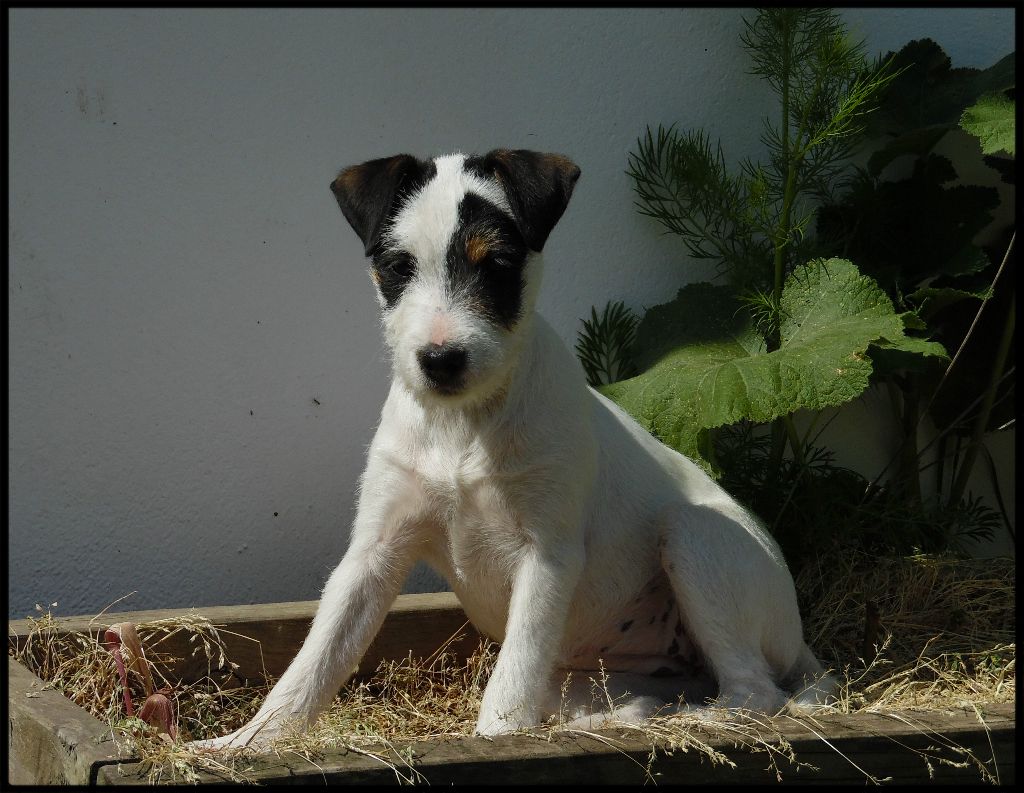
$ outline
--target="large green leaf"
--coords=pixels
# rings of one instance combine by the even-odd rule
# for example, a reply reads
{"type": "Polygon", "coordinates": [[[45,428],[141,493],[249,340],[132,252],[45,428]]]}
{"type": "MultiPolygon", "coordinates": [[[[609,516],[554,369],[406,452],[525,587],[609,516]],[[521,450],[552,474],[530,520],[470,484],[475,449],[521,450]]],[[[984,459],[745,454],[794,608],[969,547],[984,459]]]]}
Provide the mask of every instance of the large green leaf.
{"type": "Polygon", "coordinates": [[[1004,151],[1015,155],[1015,102],[1000,93],[988,93],[979,98],[978,102],[965,110],[960,118],[960,124],[963,129],[979,138],[981,142],[981,146],[983,154],[992,154],[999,151],[1004,151]]]}
{"type": "Polygon", "coordinates": [[[672,447],[699,461],[700,431],[714,425],[705,418],[713,410],[709,403],[723,393],[726,384],[735,374],[732,363],[763,354],[765,350],[764,340],[753,328],[748,315],[741,308],[734,291],[729,287],[698,283],[682,288],[674,301],[648,309],[638,328],[633,354],[638,368],[646,370],[640,376],[601,387],[601,391],[624,407],[646,428],[672,447]]]}
{"type": "Polygon", "coordinates": [[[786,282],[782,297],[781,348],[770,353],[730,288],[697,283],[681,290],[673,302],[650,309],[637,330],[637,365],[646,370],[639,376],[603,387],[602,391],[634,416],[644,427],[681,452],[696,457],[700,431],[749,419],[761,423],[803,408],[818,409],[843,404],[858,396],[867,386],[873,367],[867,353],[871,343],[897,347],[905,342],[904,325],[886,294],[848,260],[816,260],[796,269],[786,282]]]}
{"type": "MultiPolygon", "coordinates": [[[[904,335],[896,339],[883,338],[873,342],[868,349],[868,355],[872,362],[875,374],[884,376],[899,371],[926,371],[938,363],[949,359],[948,353],[942,344],[918,336],[904,335]]],[[[899,315],[905,330],[918,331],[927,331],[927,325],[918,313],[913,311],[906,311],[899,315]]]]}
{"type": "Polygon", "coordinates": [[[928,286],[916,290],[906,297],[907,303],[916,306],[916,314],[926,321],[931,319],[945,308],[965,300],[986,300],[992,295],[991,287],[975,291],[950,287],[938,287],[928,286]]]}

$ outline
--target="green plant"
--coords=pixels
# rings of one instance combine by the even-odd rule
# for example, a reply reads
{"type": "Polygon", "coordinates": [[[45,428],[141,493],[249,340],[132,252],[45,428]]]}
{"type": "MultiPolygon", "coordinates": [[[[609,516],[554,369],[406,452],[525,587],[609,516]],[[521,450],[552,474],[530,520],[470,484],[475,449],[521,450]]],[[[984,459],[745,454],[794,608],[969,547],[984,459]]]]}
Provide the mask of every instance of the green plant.
{"type": "Polygon", "coordinates": [[[585,319],[576,346],[576,353],[584,368],[589,384],[595,386],[612,383],[635,375],[637,371],[631,355],[638,319],[622,302],[607,303],[600,317],[593,307],[590,321],[585,319]]]}
{"type": "MultiPolygon", "coordinates": [[[[742,39],[753,60],[753,73],[763,78],[779,100],[779,117],[765,120],[762,140],[770,154],[767,165],[743,159],[738,173],[730,173],[721,149],[702,131],[648,130],[629,159],[629,172],[635,183],[638,209],[680,237],[693,257],[711,259],[742,288],[722,299],[734,307],[724,312],[732,327],[717,326],[736,341],[711,351],[705,337],[673,336],[670,343],[678,347],[674,362],[689,361],[685,374],[679,366],[657,368],[643,341],[656,335],[645,331],[646,316],[638,329],[636,361],[645,371],[627,384],[609,386],[609,393],[667,442],[710,465],[707,431],[742,418],[773,422],[772,459],[779,466],[787,440],[794,456],[802,450],[791,416],[800,408],[819,409],[848,401],[865,389],[870,371],[869,344],[899,348],[909,354],[943,355],[941,347],[910,341],[892,309],[872,299],[870,315],[879,320],[871,330],[862,322],[846,338],[830,336],[827,355],[804,343],[806,332],[796,329],[787,304],[800,303],[798,324],[824,328],[839,316],[852,319],[837,282],[832,289],[820,274],[841,271],[840,281],[863,283],[850,262],[807,262],[813,249],[806,235],[817,201],[830,195],[878,97],[897,74],[888,64],[868,64],[861,44],[852,42],[832,9],[760,9],[752,22],[746,21],[742,39]],[[817,303],[808,306],[785,292],[799,292],[804,282],[815,282],[817,303]],[[714,376],[715,387],[699,410],[692,403],[693,385],[707,385],[714,376]],[[744,375],[753,368],[774,382],[749,388],[744,375]],[[788,384],[778,378],[782,371],[789,376],[788,384]]],[[[684,315],[702,309],[683,291],[668,314],[684,315]]]]}
{"type": "MultiPolygon", "coordinates": [[[[752,73],[762,77],[779,99],[779,118],[764,120],[762,141],[771,153],[767,165],[742,159],[739,173],[730,174],[720,146],[712,147],[708,135],[700,130],[681,132],[661,127],[638,141],[638,151],[629,157],[629,173],[635,183],[638,209],[681,237],[692,257],[711,259],[745,285],[769,289],[777,307],[786,276],[797,262],[806,260],[805,233],[814,214],[813,202],[829,195],[883,90],[898,74],[887,64],[868,65],[862,44],[850,40],[835,10],[818,8],[773,8],[759,10],[753,22],[746,21],[741,40],[753,59],[752,73]]],[[[776,348],[769,328],[769,348],[776,348]]]]}
{"type": "Polygon", "coordinates": [[[906,500],[898,490],[873,484],[862,474],[837,464],[834,451],[816,444],[821,431],[805,439],[802,459],[785,458],[776,475],[771,468],[768,438],[754,422],[744,421],[721,429],[716,436],[716,459],[723,473],[719,483],[731,494],[768,521],[768,527],[786,553],[792,568],[798,571],[824,549],[855,548],[869,553],[896,556],[918,553],[964,553],[973,542],[990,538],[1000,523],[1000,515],[973,496],[949,508],[937,503],[916,503],[906,500]]]}
{"type": "MultiPolygon", "coordinates": [[[[858,396],[867,387],[872,370],[870,351],[883,345],[906,350],[919,346],[923,353],[942,354],[942,347],[912,344],[905,336],[903,322],[884,293],[849,262],[841,259],[818,259],[797,267],[787,280],[780,303],[779,348],[773,351],[732,288],[702,283],[683,287],[673,302],[648,309],[637,330],[633,357],[642,373],[636,377],[607,385],[602,390],[666,443],[710,466],[712,462],[702,451],[702,432],[746,419],[765,423],[803,409],[819,410],[844,403],[858,396]]],[[[804,448],[790,420],[792,448],[798,457],[804,448]]]]}
{"type": "Polygon", "coordinates": [[[921,502],[921,452],[918,448],[918,427],[928,417],[939,427],[939,464],[934,467],[939,501],[953,511],[965,499],[968,478],[980,453],[983,433],[1012,422],[1013,369],[1008,370],[1014,326],[1015,297],[1004,273],[1012,264],[1012,228],[1002,233],[1003,243],[985,248],[975,241],[991,223],[1000,198],[995,187],[961,183],[961,171],[983,171],[982,161],[1013,185],[1012,155],[1014,147],[1014,56],[1010,54],[986,70],[952,68],[948,57],[935,42],[920,39],[888,57],[901,69],[872,124],[879,143],[864,167],[856,168],[848,190],[834,202],[824,204],[817,216],[817,236],[824,252],[853,257],[881,286],[917,328],[925,329],[957,354],[947,366],[897,356],[877,359],[878,373],[887,383],[904,433],[893,461],[893,484],[912,502],[921,502]],[[959,126],[979,139],[980,144],[940,147],[959,126]]]}
{"type": "MultiPolygon", "coordinates": [[[[950,224],[940,245],[944,258],[915,253],[923,277],[911,301],[870,250],[824,232],[820,206],[834,207],[865,192],[867,172],[875,188],[879,172],[908,152],[929,151],[941,136],[935,128],[907,136],[894,133],[865,169],[853,169],[848,159],[870,125],[876,135],[904,111],[908,95],[922,105],[908,115],[918,120],[964,104],[964,88],[925,101],[913,87],[920,76],[904,51],[869,65],[860,45],[850,41],[833,9],[763,9],[744,27],[743,43],[753,57],[754,69],[780,100],[778,119],[765,121],[762,140],[770,152],[767,165],[745,160],[731,173],[721,148],[703,130],[648,129],[628,159],[639,210],[679,237],[692,257],[713,260],[730,285],[690,284],[672,301],[645,311],[628,356],[618,347],[617,360],[630,359],[640,373],[632,377],[591,379],[661,440],[698,461],[768,522],[790,560],[822,545],[825,525],[866,548],[949,550],[991,532],[994,512],[972,497],[924,504],[900,483],[881,485],[836,465],[831,453],[817,446],[814,429],[824,409],[844,405],[880,379],[903,384],[949,368],[945,347],[932,338],[931,311],[986,291],[984,282],[962,280],[952,286],[935,282],[936,267],[946,267],[954,276],[981,272],[988,261],[972,239],[989,221],[996,199],[984,188],[946,186],[949,168],[932,158],[912,178],[953,193],[932,196],[950,224]],[[745,456],[736,452],[734,427],[770,425],[745,456]],[[811,427],[801,436],[793,417],[799,410],[812,411],[811,427]],[[881,103],[886,115],[876,124],[871,113],[881,103]]],[[[982,126],[992,145],[1007,145],[1005,104],[988,102],[965,122],[982,126]]],[[[601,349],[603,344],[595,310],[578,347],[601,349]]],[[[913,446],[902,449],[905,465],[920,473],[920,452],[913,446]]],[[[966,76],[978,91],[990,89],[992,74],[966,76]]],[[[909,410],[903,417],[908,432],[920,415],[909,410]]]]}
{"type": "Polygon", "coordinates": [[[861,45],[850,40],[834,10],[762,8],[741,36],[753,60],[753,73],[763,78],[779,100],[779,117],[765,120],[762,139],[770,153],[767,164],[743,160],[737,173],[730,173],[723,153],[702,130],[649,129],[629,159],[629,173],[635,182],[638,209],[680,237],[692,256],[714,260],[735,286],[682,290],[674,303],[649,310],[638,328],[634,356],[642,374],[606,390],[666,442],[710,465],[707,431],[743,418],[774,422],[772,459],[780,463],[787,438],[792,453],[799,456],[802,448],[790,416],[801,408],[820,409],[853,399],[866,387],[871,368],[869,345],[896,347],[910,354],[943,355],[941,347],[911,341],[892,307],[850,262],[836,258],[807,261],[812,249],[805,232],[813,216],[814,201],[830,195],[880,93],[897,75],[885,64],[868,65],[861,45]],[[855,300],[844,299],[851,289],[855,300]]]}

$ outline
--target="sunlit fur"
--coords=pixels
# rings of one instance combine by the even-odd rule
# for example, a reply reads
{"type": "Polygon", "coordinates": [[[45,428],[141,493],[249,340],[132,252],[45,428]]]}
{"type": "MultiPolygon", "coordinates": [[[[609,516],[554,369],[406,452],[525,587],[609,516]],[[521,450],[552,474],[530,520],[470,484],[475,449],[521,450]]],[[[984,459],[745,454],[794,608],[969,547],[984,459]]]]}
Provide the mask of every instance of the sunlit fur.
{"type": "Polygon", "coordinates": [[[657,441],[616,405],[588,387],[577,359],[533,307],[543,270],[538,252],[527,257],[522,317],[509,330],[490,321],[445,285],[444,257],[457,219],[455,208],[467,190],[507,208],[500,183],[464,172],[460,154],[437,159],[437,175],[401,206],[385,231],[385,244],[414,254],[418,270],[395,305],[383,311],[384,334],[393,357],[394,376],[369,453],[349,549],[326,585],[318,613],[299,653],[250,725],[204,746],[264,744],[289,722],[308,727],[347,679],[375,634],[414,562],[424,559],[447,579],[476,628],[503,643],[480,710],[477,732],[490,735],[536,724],[557,712],[590,727],[608,718],[639,719],[685,695],[688,704],[718,695],[720,704],[777,712],[788,703],[809,704],[825,698],[833,685],[803,640],[793,583],[777,545],[755,520],[695,464],[657,441]],[[450,396],[435,394],[417,367],[415,351],[430,341],[455,341],[469,349],[470,371],[463,392],[450,396]],[[589,680],[601,666],[610,673],[609,690],[624,696],[614,713],[593,704],[589,680]],[[559,689],[567,670],[576,670],[565,702],[559,689]]]}

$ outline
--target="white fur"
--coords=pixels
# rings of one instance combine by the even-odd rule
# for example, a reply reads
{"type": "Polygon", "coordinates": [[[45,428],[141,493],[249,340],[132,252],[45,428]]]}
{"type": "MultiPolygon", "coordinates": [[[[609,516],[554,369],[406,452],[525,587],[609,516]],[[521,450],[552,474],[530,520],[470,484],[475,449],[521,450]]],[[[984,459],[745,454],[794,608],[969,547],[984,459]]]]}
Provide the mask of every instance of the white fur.
{"type": "Polygon", "coordinates": [[[445,292],[442,265],[461,196],[470,189],[508,207],[498,185],[463,172],[461,155],[437,159],[437,176],[406,204],[386,234],[387,243],[412,252],[419,263],[416,277],[383,321],[395,374],[367,460],[349,550],[328,580],[307,640],[251,724],[204,747],[265,743],[290,722],[302,729],[312,723],[345,681],[379,628],[413,563],[424,559],[445,576],[475,626],[503,644],[483,698],[476,731],[490,735],[535,725],[556,711],[589,725],[614,714],[589,707],[589,681],[600,657],[611,678],[610,690],[631,695],[617,715],[634,719],[677,701],[686,679],[645,674],[673,661],[665,655],[677,619],[686,626],[680,645],[696,645],[711,670],[691,690],[713,695],[717,679],[719,703],[775,712],[788,701],[782,685],[810,685],[800,702],[812,702],[826,695],[831,684],[803,640],[793,583],[777,545],[757,522],[695,464],[656,440],[616,405],[587,386],[580,365],[546,321],[532,311],[543,268],[539,253],[528,260],[522,318],[511,333],[471,312],[460,295],[445,292]],[[466,347],[471,367],[465,392],[454,398],[432,394],[416,363],[415,350],[442,337],[466,347]],[[559,694],[566,670],[574,670],[568,704],[559,694]]]}

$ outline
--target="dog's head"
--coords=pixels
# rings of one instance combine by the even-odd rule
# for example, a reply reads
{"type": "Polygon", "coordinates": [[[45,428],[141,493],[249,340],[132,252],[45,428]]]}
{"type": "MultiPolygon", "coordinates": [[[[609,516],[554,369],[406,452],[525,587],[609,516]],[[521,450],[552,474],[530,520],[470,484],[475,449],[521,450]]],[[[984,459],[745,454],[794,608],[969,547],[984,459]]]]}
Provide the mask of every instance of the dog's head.
{"type": "Polygon", "coordinates": [[[541,265],[538,254],[565,209],[580,171],[577,166],[565,157],[522,150],[496,150],[482,156],[449,155],[425,162],[408,155],[377,159],[343,170],[330,186],[343,213],[364,244],[382,308],[386,342],[392,351],[395,374],[419,397],[452,405],[478,401],[502,386],[516,354],[539,287],[541,265]]]}

